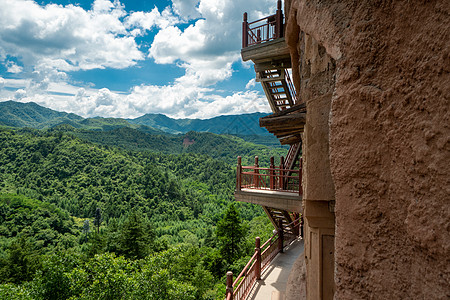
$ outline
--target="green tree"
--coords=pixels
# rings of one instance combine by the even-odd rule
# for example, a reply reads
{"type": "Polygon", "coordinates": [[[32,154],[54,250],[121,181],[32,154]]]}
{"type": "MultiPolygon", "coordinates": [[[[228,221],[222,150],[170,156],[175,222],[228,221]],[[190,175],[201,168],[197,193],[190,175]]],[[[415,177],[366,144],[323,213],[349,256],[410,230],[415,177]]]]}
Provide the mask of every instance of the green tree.
{"type": "Polygon", "coordinates": [[[97,234],[99,234],[99,229],[102,221],[102,217],[101,210],[100,208],[97,208],[95,212],[94,224],[97,228],[97,234]]]}
{"type": "Polygon", "coordinates": [[[233,201],[233,203],[230,204],[225,212],[224,217],[217,223],[216,234],[219,243],[219,247],[221,255],[225,259],[228,264],[232,264],[236,260],[243,254],[243,241],[246,234],[246,229],[241,220],[238,212],[233,201]]]}
{"type": "Polygon", "coordinates": [[[6,259],[0,262],[1,267],[0,272],[0,279],[4,282],[21,283],[32,279],[36,271],[39,267],[39,257],[37,253],[31,249],[31,246],[27,239],[22,237],[17,240],[13,241],[8,250],[8,254],[6,259]]]}
{"type": "Polygon", "coordinates": [[[89,221],[90,220],[86,219],[83,224],[83,232],[85,235],[85,239],[86,243],[88,239],[88,233],[89,235],[90,229],[89,221]]]}
{"type": "Polygon", "coordinates": [[[148,254],[151,247],[153,235],[151,227],[148,221],[144,219],[141,213],[136,211],[132,211],[124,222],[120,231],[119,240],[119,248],[118,250],[119,254],[122,254],[128,258],[138,259],[142,259],[148,254]]]}

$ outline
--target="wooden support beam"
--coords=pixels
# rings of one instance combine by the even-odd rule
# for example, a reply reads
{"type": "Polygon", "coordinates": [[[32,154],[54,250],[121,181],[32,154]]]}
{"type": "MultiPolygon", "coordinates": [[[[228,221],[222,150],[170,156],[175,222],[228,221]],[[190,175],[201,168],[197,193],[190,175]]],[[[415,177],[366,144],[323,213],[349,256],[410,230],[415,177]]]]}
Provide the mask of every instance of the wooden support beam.
{"type": "Polygon", "coordinates": [[[260,126],[261,127],[265,127],[277,124],[285,123],[294,124],[305,123],[306,121],[306,114],[304,113],[297,113],[299,114],[294,114],[281,116],[274,118],[260,118],[259,122],[260,126]]]}
{"type": "Polygon", "coordinates": [[[254,66],[255,71],[257,72],[274,69],[282,69],[291,68],[291,61],[290,57],[287,57],[283,59],[269,61],[257,63],[254,66]]]}
{"type": "Polygon", "coordinates": [[[283,145],[289,144],[293,144],[297,143],[301,141],[301,136],[299,135],[290,135],[292,136],[288,136],[280,138],[280,143],[283,145]]]}
{"type": "Polygon", "coordinates": [[[280,124],[269,126],[266,127],[269,132],[284,131],[288,131],[288,130],[292,131],[296,131],[304,128],[304,124],[302,123],[298,123],[300,124],[280,124]]]}
{"type": "Polygon", "coordinates": [[[262,119],[272,118],[289,114],[295,111],[299,111],[304,110],[305,114],[306,112],[306,104],[304,103],[300,103],[302,104],[297,104],[290,108],[273,114],[265,117],[261,118],[262,119]]]}

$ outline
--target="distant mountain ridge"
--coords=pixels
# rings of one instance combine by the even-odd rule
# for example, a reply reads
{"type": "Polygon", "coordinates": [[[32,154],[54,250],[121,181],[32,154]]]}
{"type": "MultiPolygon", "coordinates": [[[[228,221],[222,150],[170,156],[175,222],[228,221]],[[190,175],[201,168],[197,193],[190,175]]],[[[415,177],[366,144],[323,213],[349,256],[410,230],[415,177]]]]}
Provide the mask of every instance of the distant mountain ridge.
{"type": "Polygon", "coordinates": [[[209,119],[173,119],[161,114],[149,114],[133,119],[127,119],[132,124],[143,125],[155,128],[172,134],[185,133],[190,131],[203,132],[209,132],[219,134],[246,135],[269,135],[268,131],[264,128],[259,127],[259,118],[266,116],[268,113],[249,113],[251,114],[232,115],[220,116],[209,119]]]}
{"type": "Polygon", "coordinates": [[[17,102],[9,100],[11,101],[0,102],[0,124],[12,127],[30,127],[38,129],[47,128],[60,124],[66,123],[75,127],[76,123],[81,122],[84,118],[75,114],[56,111],[48,108],[43,107],[33,102],[25,103],[17,102]]]}
{"type": "Polygon", "coordinates": [[[237,115],[220,116],[209,119],[173,119],[161,114],[147,114],[134,119],[110,118],[103,118],[99,117],[91,118],[84,118],[75,114],[56,111],[39,105],[33,102],[25,103],[17,102],[11,101],[0,102],[0,125],[12,127],[29,127],[37,129],[51,128],[60,125],[66,124],[80,129],[101,130],[111,130],[123,127],[128,127],[141,130],[148,133],[157,134],[167,133],[174,134],[186,133],[190,131],[203,132],[209,132],[219,134],[246,135],[270,135],[265,128],[259,128],[259,118],[266,116],[266,113],[256,113],[237,115]]]}

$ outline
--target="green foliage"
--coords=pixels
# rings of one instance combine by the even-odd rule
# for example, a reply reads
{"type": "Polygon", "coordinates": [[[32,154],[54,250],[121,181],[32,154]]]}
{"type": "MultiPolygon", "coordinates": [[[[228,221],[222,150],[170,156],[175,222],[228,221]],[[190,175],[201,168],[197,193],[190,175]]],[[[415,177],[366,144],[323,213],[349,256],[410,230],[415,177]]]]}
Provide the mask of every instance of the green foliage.
{"type": "MultiPolygon", "coordinates": [[[[8,238],[27,238],[32,250],[52,249],[59,248],[66,249],[75,245],[78,231],[74,226],[72,218],[65,212],[55,207],[55,205],[31,199],[21,195],[5,194],[0,194],[0,230],[1,236],[8,238]]],[[[8,244],[4,244],[0,243],[0,248],[4,251],[8,244]]]]}
{"type": "Polygon", "coordinates": [[[244,250],[242,246],[244,237],[245,237],[247,228],[242,224],[239,214],[233,202],[228,207],[223,218],[218,222],[217,227],[216,233],[218,240],[220,244],[220,250],[222,257],[226,260],[228,264],[231,264],[242,256],[244,250]]]}
{"type": "Polygon", "coordinates": [[[58,252],[60,253],[47,255],[42,261],[42,268],[38,270],[33,282],[32,288],[34,296],[38,299],[54,300],[67,299],[72,295],[71,290],[71,282],[67,274],[80,263],[77,253],[71,252],[58,252]]]}
{"type": "Polygon", "coordinates": [[[150,225],[148,221],[144,219],[140,212],[132,211],[128,216],[122,226],[118,242],[119,246],[118,253],[123,255],[128,258],[137,259],[141,259],[145,257],[149,253],[152,246],[153,233],[150,225]]]}
{"type": "Polygon", "coordinates": [[[7,250],[7,258],[0,261],[0,281],[3,282],[20,283],[31,280],[33,278],[34,274],[39,267],[40,261],[37,253],[31,249],[31,246],[24,236],[20,238],[13,241],[7,250]]]}
{"type": "Polygon", "coordinates": [[[94,224],[97,228],[97,233],[99,233],[101,222],[102,224],[102,220],[101,209],[99,208],[97,208],[95,212],[94,220],[94,224]]]}
{"type": "Polygon", "coordinates": [[[113,254],[97,255],[83,265],[74,269],[67,275],[70,282],[70,292],[75,295],[74,299],[126,299],[127,294],[132,290],[132,283],[129,277],[129,273],[133,273],[135,269],[134,263],[128,261],[122,257],[117,257],[113,254]]]}
{"type": "Polygon", "coordinates": [[[244,203],[232,205],[235,180],[234,165],[226,162],[243,148],[250,154],[259,148],[234,137],[222,137],[212,134],[189,133],[189,137],[197,142],[175,154],[136,152],[85,142],[74,136],[74,128],[49,131],[0,129],[0,299],[153,299],[210,299],[223,296],[223,284],[221,279],[227,270],[239,268],[247,255],[252,254],[255,235],[270,236],[270,224],[259,207],[244,203]],[[248,225],[261,227],[261,231],[246,231],[248,225]],[[232,222],[234,227],[234,237],[228,234],[232,222]],[[97,230],[90,230],[91,221],[97,230]]]}
{"type": "Polygon", "coordinates": [[[29,300],[35,300],[35,299],[31,294],[31,290],[24,286],[11,284],[0,284],[0,299],[29,300]]]}

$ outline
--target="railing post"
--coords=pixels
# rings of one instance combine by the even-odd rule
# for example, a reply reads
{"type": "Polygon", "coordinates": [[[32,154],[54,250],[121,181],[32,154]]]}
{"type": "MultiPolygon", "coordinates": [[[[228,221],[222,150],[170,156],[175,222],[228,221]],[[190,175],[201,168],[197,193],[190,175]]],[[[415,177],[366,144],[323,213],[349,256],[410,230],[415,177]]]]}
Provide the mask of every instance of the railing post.
{"type": "Polygon", "coordinates": [[[242,177],[242,169],[241,160],[241,156],[238,156],[237,166],[237,170],[236,177],[237,175],[236,182],[236,189],[237,191],[241,191],[242,177]]]}
{"type": "Polygon", "coordinates": [[[276,17],[275,28],[276,34],[276,38],[280,38],[283,37],[284,33],[283,17],[283,13],[281,7],[282,7],[281,0],[278,0],[277,5],[276,17]]]}
{"type": "Polygon", "coordinates": [[[279,219],[278,230],[278,248],[280,253],[283,253],[283,251],[284,235],[282,223],[282,219],[279,219]]]}
{"type": "Polygon", "coordinates": [[[256,190],[258,187],[259,189],[259,169],[258,171],[259,165],[258,160],[258,156],[255,156],[255,163],[254,168],[255,166],[254,173],[255,173],[254,178],[254,182],[256,190]]]}
{"type": "Polygon", "coordinates": [[[260,237],[256,237],[255,242],[255,252],[257,253],[256,258],[256,264],[255,268],[256,276],[256,280],[260,280],[261,278],[261,254],[260,241],[260,237]]]}
{"type": "Polygon", "coordinates": [[[295,213],[294,216],[295,219],[293,225],[293,232],[295,235],[297,239],[299,235],[300,226],[300,223],[299,214],[295,213]]]}
{"type": "Polygon", "coordinates": [[[279,186],[280,190],[283,190],[284,188],[284,158],[285,157],[281,156],[280,161],[280,170],[279,182],[279,186]]]}
{"type": "Polygon", "coordinates": [[[259,28],[257,31],[256,43],[261,43],[261,31],[259,28]]]}
{"type": "Polygon", "coordinates": [[[274,159],[273,155],[270,159],[270,172],[269,170],[270,189],[273,190],[275,189],[275,178],[274,163],[274,159]]]}
{"type": "Polygon", "coordinates": [[[303,229],[303,225],[304,223],[303,214],[300,219],[300,225],[299,223],[300,231],[300,235],[302,238],[303,239],[304,234],[303,229]]]}
{"type": "Polygon", "coordinates": [[[303,195],[302,194],[302,157],[300,157],[299,160],[299,196],[303,195]]]}
{"type": "Polygon", "coordinates": [[[226,299],[229,300],[233,300],[233,273],[230,271],[227,272],[226,285],[226,299]]]}
{"type": "Polygon", "coordinates": [[[248,27],[247,16],[247,12],[245,12],[243,16],[242,33],[242,48],[244,48],[248,47],[248,27]]]}

